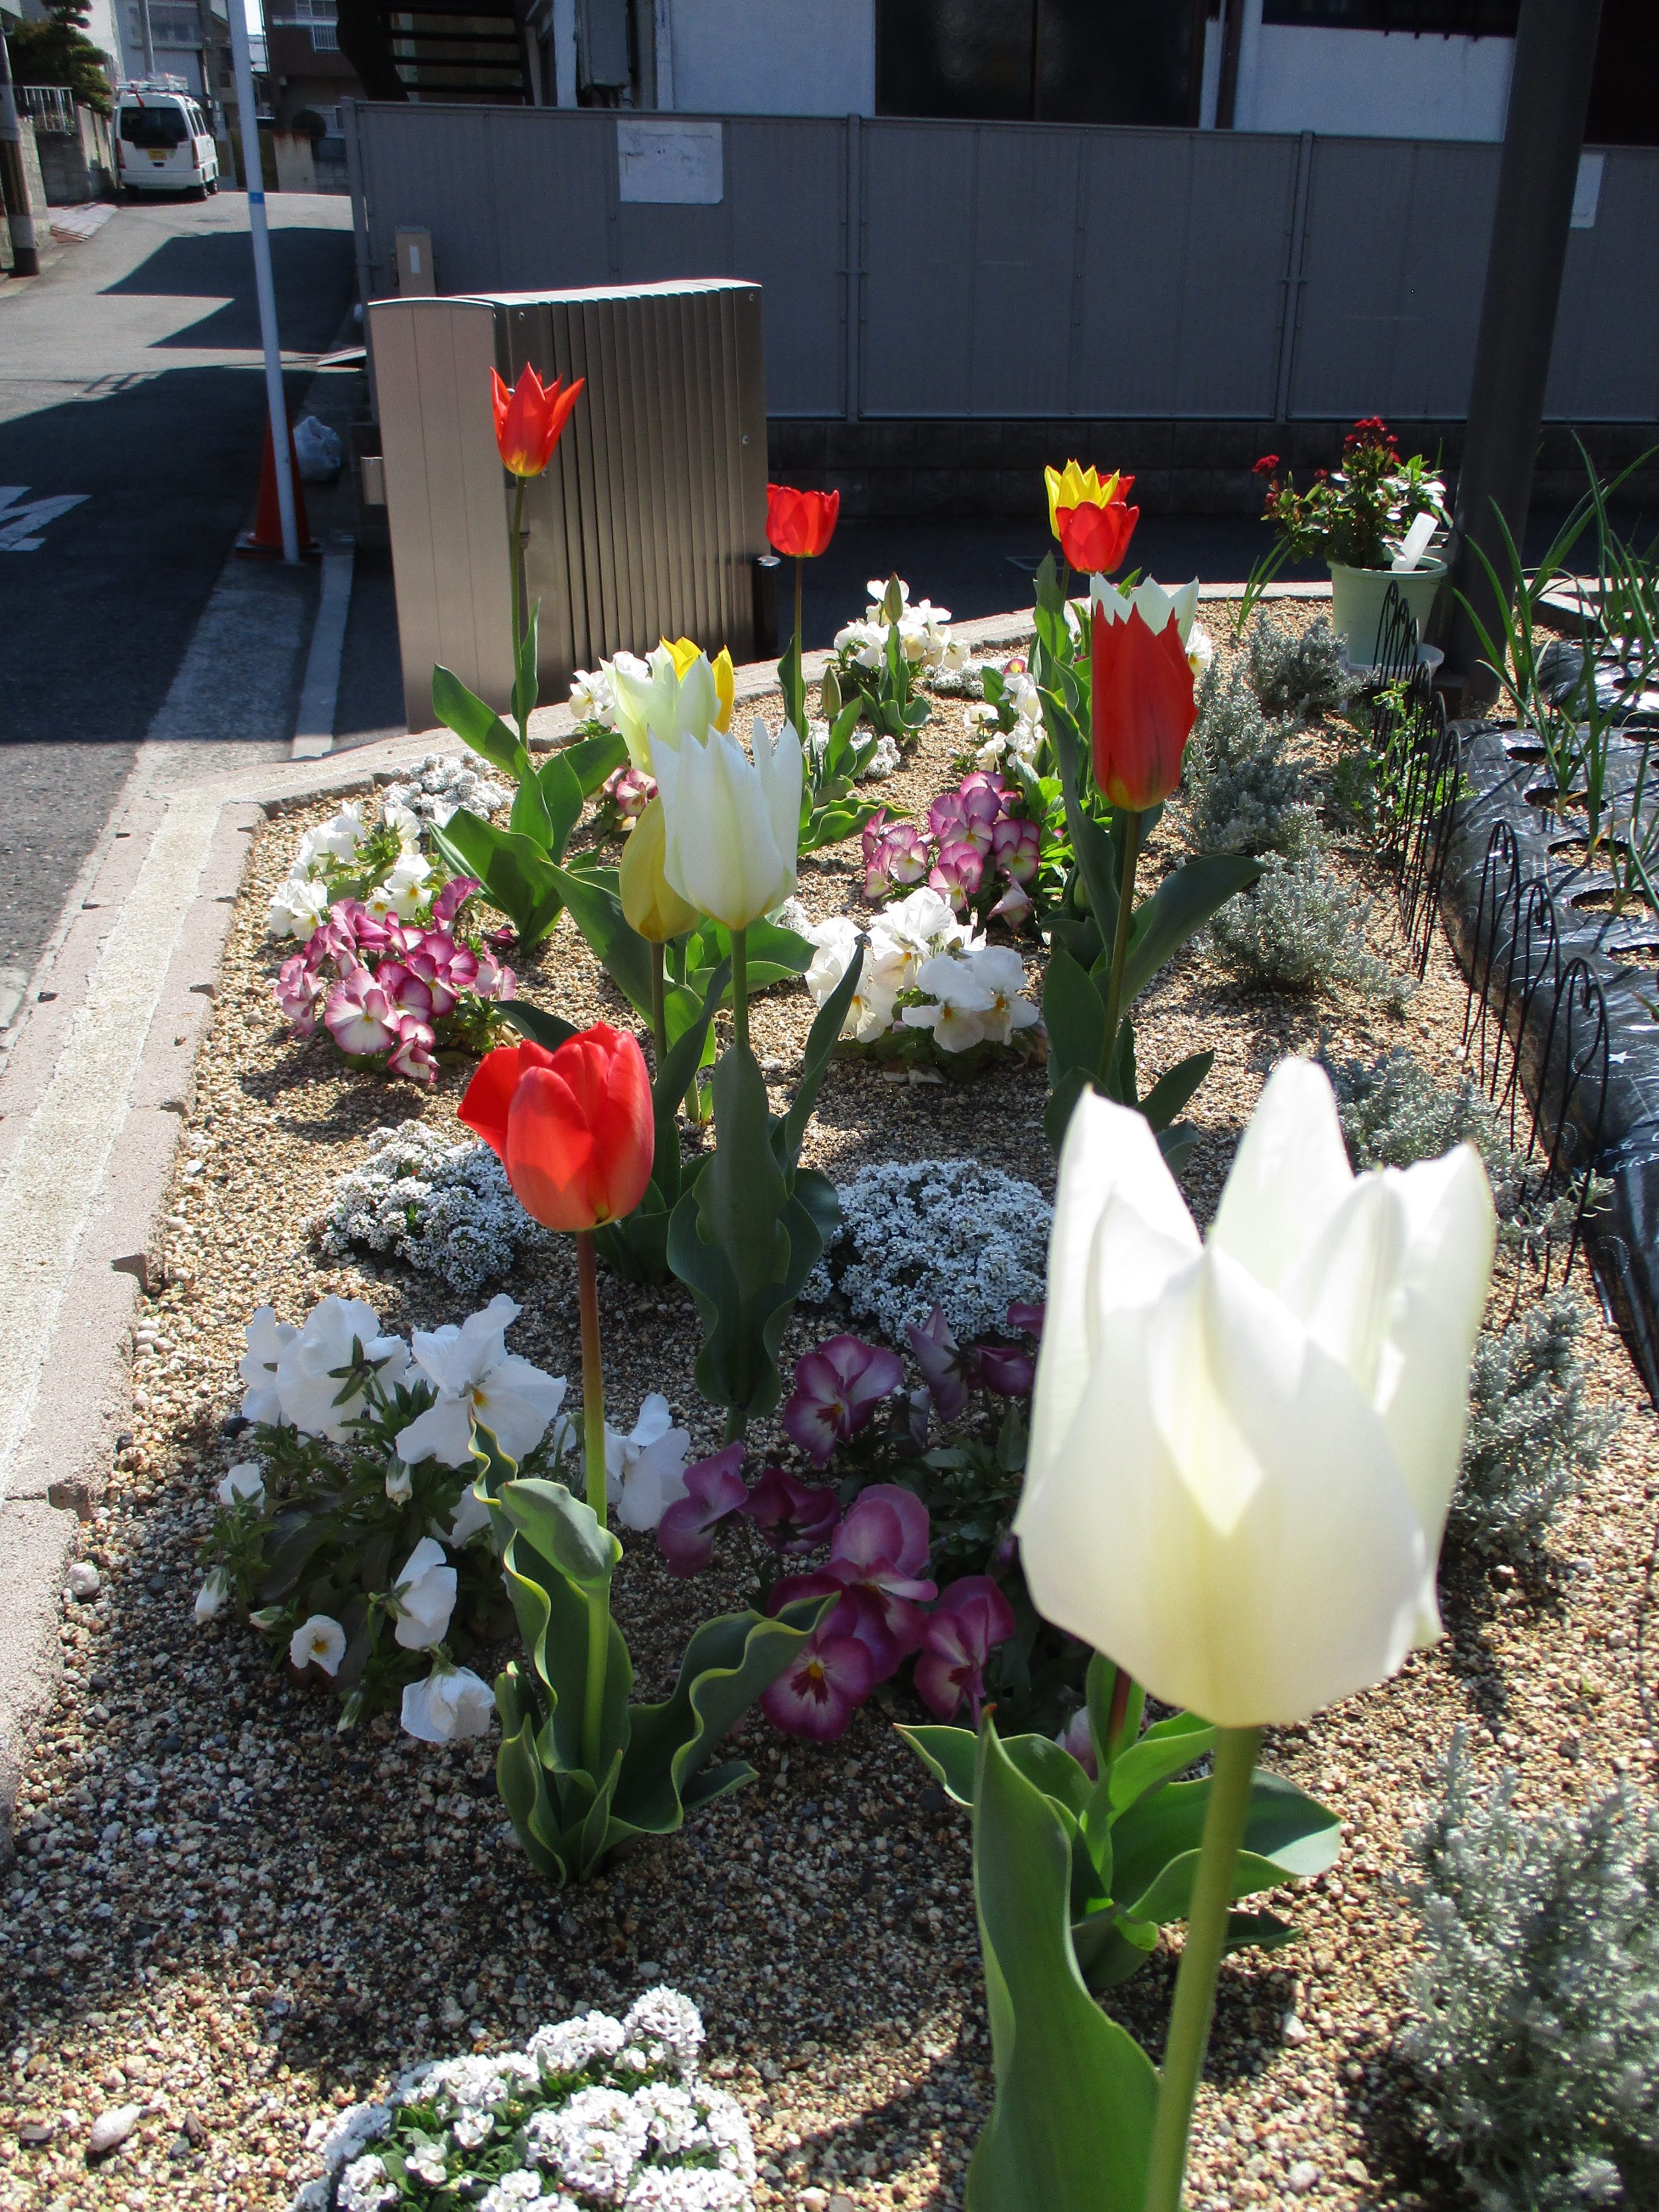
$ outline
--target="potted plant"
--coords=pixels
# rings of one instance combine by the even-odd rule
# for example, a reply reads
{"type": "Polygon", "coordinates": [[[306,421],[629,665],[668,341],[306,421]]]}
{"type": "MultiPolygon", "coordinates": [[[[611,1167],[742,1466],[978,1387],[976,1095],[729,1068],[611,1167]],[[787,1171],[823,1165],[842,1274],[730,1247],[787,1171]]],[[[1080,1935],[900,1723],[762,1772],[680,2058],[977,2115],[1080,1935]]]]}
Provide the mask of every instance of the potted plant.
{"type": "Polygon", "coordinates": [[[1255,471],[1268,479],[1263,519],[1276,525],[1285,557],[1300,560],[1322,556],[1328,562],[1333,586],[1332,623],[1353,666],[1374,665],[1383,604],[1390,583],[1397,584],[1419,629],[1425,629],[1446,567],[1435,542],[1449,525],[1443,482],[1420,454],[1402,459],[1395,439],[1380,417],[1358,421],[1345,440],[1342,465],[1334,473],[1321,468],[1306,490],[1298,489],[1287,471],[1281,479],[1278,455],[1263,455],[1255,471]]]}

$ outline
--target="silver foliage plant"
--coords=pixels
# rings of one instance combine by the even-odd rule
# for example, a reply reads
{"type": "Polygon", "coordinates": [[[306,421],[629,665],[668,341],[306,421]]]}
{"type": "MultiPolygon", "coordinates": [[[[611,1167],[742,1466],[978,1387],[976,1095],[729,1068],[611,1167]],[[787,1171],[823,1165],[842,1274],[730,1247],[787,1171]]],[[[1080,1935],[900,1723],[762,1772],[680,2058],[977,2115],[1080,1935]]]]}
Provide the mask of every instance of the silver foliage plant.
{"type": "Polygon", "coordinates": [[[1583,1325],[1583,1311],[1571,1296],[1560,1291],[1477,1341],[1470,1379],[1470,1417],[1460,1483],[1453,1502],[1448,1533],[1482,1555],[1527,1561],[1536,1559],[1556,1511],[1596,1463],[1618,1425],[1614,1416],[1587,1401],[1583,1366],[1574,1348],[1583,1325]]]}
{"type": "Polygon", "coordinates": [[[1432,2148],[1452,2160],[1484,2212],[1580,2212],[1595,2206],[1650,2207],[1659,2201],[1659,1813],[1625,1784],[1577,1814],[1552,1811],[1528,1820],[1515,1812],[1513,1774],[1482,1793],[1468,1769],[1461,1736],[1454,1741],[1441,1811],[1413,1840],[1422,1874],[1413,1887],[1426,1954],[1414,1986],[1416,2015],[1401,2045],[1419,2079],[1420,2124],[1432,2148]]]}
{"type": "Polygon", "coordinates": [[[425,1121],[412,1120],[374,1133],[382,1139],[361,1166],[340,1177],[318,1234],[320,1249],[331,1257],[345,1257],[361,1250],[392,1256],[467,1296],[507,1273],[520,1249],[547,1239],[513,1195],[501,1162],[490,1147],[476,1140],[454,1141],[425,1121]]]}
{"type": "Polygon", "coordinates": [[[837,1188],[842,1225],[802,1292],[804,1299],[821,1304],[839,1291],[856,1316],[872,1321],[887,1339],[902,1344],[906,1322],[924,1324],[938,1303],[960,1340],[1001,1330],[1010,1301],[1038,1302],[1044,1297],[1047,1249],[1052,1209],[1037,1186],[971,1159],[877,1163],[837,1188]]]}
{"type": "Polygon", "coordinates": [[[1200,687],[1198,715],[1183,762],[1182,783],[1189,842],[1195,852],[1297,855],[1315,851],[1320,842],[1316,813],[1304,797],[1303,770],[1287,752],[1295,726],[1285,720],[1269,720],[1240,672],[1224,680],[1212,662],[1200,687]]]}
{"type": "Polygon", "coordinates": [[[1341,646],[1327,617],[1322,615],[1303,632],[1296,633],[1258,613],[1249,635],[1247,680],[1267,714],[1309,720],[1339,710],[1346,701],[1353,680],[1341,646]]]}
{"type": "Polygon", "coordinates": [[[1411,994],[1411,981],[1395,975],[1369,949],[1364,931],[1373,902],[1359,899],[1322,862],[1316,849],[1291,860],[1270,854],[1267,871],[1254,886],[1221,908],[1211,925],[1211,940],[1223,964],[1255,987],[1293,994],[1328,995],[1346,987],[1397,1011],[1411,994]]]}

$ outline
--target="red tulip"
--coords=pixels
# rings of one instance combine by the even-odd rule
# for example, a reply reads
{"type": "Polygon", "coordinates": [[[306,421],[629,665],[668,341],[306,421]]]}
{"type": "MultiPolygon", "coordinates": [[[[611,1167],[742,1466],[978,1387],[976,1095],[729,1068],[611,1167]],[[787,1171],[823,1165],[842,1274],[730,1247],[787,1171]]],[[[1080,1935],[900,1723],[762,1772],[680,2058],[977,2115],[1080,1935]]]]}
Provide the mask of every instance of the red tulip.
{"type": "Polygon", "coordinates": [[[563,390],[558,377],[544,389],[533,367],[527,366],[510,390],[495,369],[491,370],[495,434],[502,465],[510,473],[521,478],[537,477],[545,471],[567,420],[586,382],[580,378],[563,390]]]}
{"type": "Polygon", "coordinates": [[[653,1103],[645,1060],[635,1038],[600,1023],[573,1037],[551,1053],[530,1042],[487,1054],[460,1104],[459,1117],[500,1155],[514,1192],[530,1215],[549,1229],[582,1231],[627,1216],[639,1205],[649,1181],[653,1155],[653,1103]]]}
{"type": "Polygon", "coordinates": [[[778,553],[798,557],[819,556],[828,548],[838,519],[840,493],[796,489],[769,483],[767,488],[768,510],[767,537],[778,553]]]}
{"type": "Polygon", "coordinates": [[[1196,717],[1193,676],[1175,617],[1155,634],[1135,607],[1125,620],[1112,620],[1097,605],[1092,620],[1092,751],[1097,783],[1112,805],[1139,812],[1163,803],[1179,782],[1184,747],[1196,717]]]}
{"type": "Polygon", "coordinates": [[[1139,509],[1116,500],[1103,504],[1086,503],[1057,507],[1056,526],[1065,557],[1073,568],[1089,574],[1112,574],[1121,563],[1139,519],[1139,509]]]}

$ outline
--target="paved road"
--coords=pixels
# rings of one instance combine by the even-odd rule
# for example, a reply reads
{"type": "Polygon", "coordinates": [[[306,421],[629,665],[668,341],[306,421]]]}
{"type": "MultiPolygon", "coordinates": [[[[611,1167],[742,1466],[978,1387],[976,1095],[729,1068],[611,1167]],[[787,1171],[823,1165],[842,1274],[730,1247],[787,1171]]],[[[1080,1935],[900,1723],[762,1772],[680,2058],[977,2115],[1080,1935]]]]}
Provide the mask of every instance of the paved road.
{"type": "MultiPolygon", "coordinates": [[[[27,486],[26,503],[80,493],[84,501],[43,524],[39,550],[0,553],[0,970],[31,968],[170,684],[256,490],[264,398],[245,200],[228,191],[210,201],[127,203],[88,244],[72,247],[34,283],[0,286],[0,489],[27,486]]],[[[270,201],[275,270],[291,406],[303,392],[309,362],[332,344],[354,295],[349,204],[336,198],[283,196],[270,201]]]]}

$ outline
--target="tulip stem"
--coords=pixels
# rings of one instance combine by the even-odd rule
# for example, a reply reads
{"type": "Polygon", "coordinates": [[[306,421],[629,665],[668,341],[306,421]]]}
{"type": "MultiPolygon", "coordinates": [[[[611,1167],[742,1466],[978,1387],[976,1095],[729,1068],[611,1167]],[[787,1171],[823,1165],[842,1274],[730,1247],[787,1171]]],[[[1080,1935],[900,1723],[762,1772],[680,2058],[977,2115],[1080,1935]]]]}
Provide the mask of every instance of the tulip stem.
{"type": "Polygon", "coordinates": [[[745,1052],[749,1049],[746,927],[731,930],[732,964],[731,990],[733,1020],[733,1040],[735,1046],[745,1052]]]}
{"type": "MultiPolygon", "coordinates": [[[[522,522],[526,479],[520,475],[516,477],[510,548],[512,577],[514,643],[513,661],[515,690],[519,664],[524,641],[526,583],[524,570],[524,543],[522,522]]],[[[527,743],[525,724],[521,723],[520,733],[521,742],[527,743]]]]}
{"type": "Polygon", "coordinates": [[[1179,2212],[1193,2109],[1206,2056],[1237,1855],[1244,1836],[1261,1732],[1259,1729],[1218,1729],[1210,1792],[1162,2069],[1148,2168],[1145,2212],[1179,2212]]]}
{"type": "Polygon", "coordinates": [[[1127,810],[1127,823],[1118,890],[1117,909],[1107,996],[1101,1058],[1096,1077],[1096,1088],[1107,1097],[1114,1096],[1111,1086],[1121,1019],[1123,979],[1133,917],[1134,883],[1143,833],[1144,816],[1139,811],[1127,810]]]}
{"type": "Polygon", "coordinates": [[[655,1057],[655,1072],[659,1078],[666,1058],[665,946],[661,942],[651,941],[650,1015],[655,1057]]]}
{"type": "Polygon", "coordinates": [[[804,652],[803,617],[803,595],[804,557],[797,555],[794,564],[794,636],[799,665],[799,658],[804,652]]]}
{"type": "MultiPolygon", "coordinates": [[[[592,1231],[575,1231],[578,1264],[586,1502],[602,1527],[607,1522],[605,1414],[595,1237],[592,1231]]],[[[586,1592],[588,1612],[588,1648],[583,1725],[583,1762],[588,1772],[599,1780],[610,1626],[608,1585],[586,1592]]]]}

